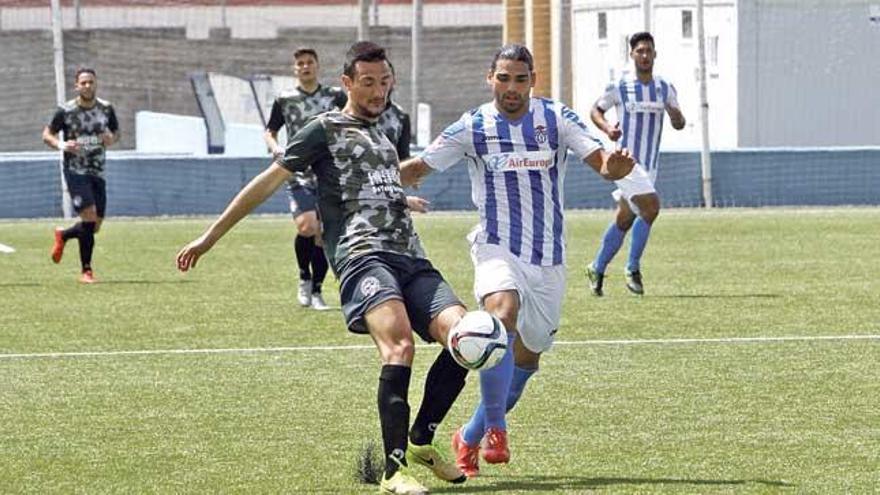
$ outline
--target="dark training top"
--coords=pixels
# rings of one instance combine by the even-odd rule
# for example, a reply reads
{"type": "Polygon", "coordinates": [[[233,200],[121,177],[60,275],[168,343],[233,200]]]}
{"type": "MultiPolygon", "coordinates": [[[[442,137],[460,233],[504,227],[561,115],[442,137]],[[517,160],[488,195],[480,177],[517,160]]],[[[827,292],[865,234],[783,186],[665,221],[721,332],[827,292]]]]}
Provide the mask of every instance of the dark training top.
{"type": "Polygon", "coordinates": [[[119,125],[112,104],[104,100],[96,98],[94,107],[85,108],[78,105],[76,99],[71,100],[60,106],[56,111],[48,127],[52,133],[57,134],[62,131],[64,140],[75,140],[80,146],[79,151],[74,153],[64,152],[64,169],[68,172],[83,175],[91,175],[103,178],[105,159],[105,147],[101,138],[101,134],[108,130],[113,133],[118,132],[119,125]]]}
{"type": "MultiPolygon", "coordinates": [[[[311,118],[327,111],[342,109],[347,102],[347,96],[341,88],[335,87],[325,87],[320,84],[314,92],[308,93],[299,87],[292,91],[283,93],[275,99],[271,111],[267,129],[273,132],[278,132],[282,126],[286,127],[288,144],[292,140],[294,135],[302,129],[311,118]]],[[[298,186],[315,188],[315,175],[309,171],[296,173],[289,183],[289,188],[298,186]]]]}
{"type": "Polygon", "coordinates": [[[404,190],[400,183],[399,164],[396,149],[377,123],[363,120],[339,111],[331,111],[314,118],[288,142],[282,166],[295,173],[311,169],[317,177],[318,206],[321,213],[325,251],[336,274],[340,274],[350,259],[374,252],[390,252],[417,258],[426,258],[408,209],[404,190]]]}

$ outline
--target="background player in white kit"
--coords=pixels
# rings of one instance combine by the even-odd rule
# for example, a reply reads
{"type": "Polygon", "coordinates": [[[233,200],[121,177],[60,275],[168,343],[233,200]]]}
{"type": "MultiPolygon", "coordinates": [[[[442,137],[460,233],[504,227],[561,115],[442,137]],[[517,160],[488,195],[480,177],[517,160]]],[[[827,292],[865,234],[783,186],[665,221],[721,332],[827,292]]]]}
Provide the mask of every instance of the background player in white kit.
{"type": "Polygon", "coordinates": [[[630,253],[626,269],[626,287],[635,294],[642,295],[644,291],[640,267],[640,261],[649,237],[651,227],[659,212],[660,202],[654,186],[656,180],[660,139],[662,134],[664,111],[669,114],[673,128],[680,131],[686,124],[678,103],[676,91],[673,85],[652,73],[656,53],[652,34],[640,31],[630,38],[631,56],[634,60],[635,76],[624,76],[619,82],[610,84],[591,109],[591,121],[614,141],[620,141],[620,147],[630,150],[638,165],[635,172],[625,179],[616,182],[618,188],[613,194],[617,207],[615,218],[607,228],[595,259],[586,268],[593,295],[602,297],[605,269],[620,248],[628,230],[632,229],[630,253]],[[619,122],[612,126],[603,115],[612,107],[616,108],[619,122]],[[639,173],[642,168],[647,174],[639,173]]]}
{"type": "Polygon", "coordinates": [[[504,46],[496,53],[487,77],[495,99],[466,113],[450,126],[419,156],[401,164],[401,182],[405,185],[415,185],[432,170],[444,170],[463,160],[467,163],[472,185],[472,198],[480,213],[480,222],[468,237],[475,270],[475,296],[483,308],[501,319],[508,331],[511,349],[498,366],[480,373],[481,401],[470,421],[454,434],[453,444],[459,468],[469,477],[477,476],[480,448],[487,463],[507,463],[509,459],[505,413],[516,404],[529,377],[537,370],[540,354],[551,346],[559,324],[565,288],[563,201],[562,195],[566,153],[568,149],[608,180],[620,179],[629,173],[634,164],[626,149],[607,154],[574,112],[557,101],[529,97],[536,78],[532,56],[526,47],[513,44],[504,46]]]}

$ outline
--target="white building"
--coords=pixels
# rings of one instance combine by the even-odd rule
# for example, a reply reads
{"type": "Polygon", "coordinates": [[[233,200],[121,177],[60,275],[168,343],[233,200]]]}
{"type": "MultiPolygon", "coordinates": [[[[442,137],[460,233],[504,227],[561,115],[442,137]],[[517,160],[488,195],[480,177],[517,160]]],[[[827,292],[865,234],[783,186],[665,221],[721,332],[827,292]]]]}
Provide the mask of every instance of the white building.
{"type": "MultiPolygon", "coordinates": [[[[880,0],[705,0],[705,25],[710,134],[711,148],[758,147],[807,147],[880,145],[880,56],[880,0]]],[[[627,36],[644,28],[643,4],[649,5],[650,23],[658,54],[654,72],[675,84],[688,124],[683,132],[663,132],[663,149],[691,149],[700,147],[696,1],[690,0],[574,0],[572,17],[573,94],[575,110],[585,116],[608,82],[619,79],[623,71],[633,71],[627,36]]]]}

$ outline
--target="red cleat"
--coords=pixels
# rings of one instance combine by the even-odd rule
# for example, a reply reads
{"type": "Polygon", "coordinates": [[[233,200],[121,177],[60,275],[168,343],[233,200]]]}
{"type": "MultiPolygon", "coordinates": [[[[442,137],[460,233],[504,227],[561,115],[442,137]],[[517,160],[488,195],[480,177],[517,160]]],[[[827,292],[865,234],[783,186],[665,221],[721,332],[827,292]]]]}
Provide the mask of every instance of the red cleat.
{"type": "Polygon", "coordinates": [[[93,272],[90,270],[86,270],[82,272],[80,279],[79,277],[79,282],[85,284],[93,284],[97,282],[93,275],[93,272]]]}
{"type": "Polygon", "coordinates": [[[461,429],[457,429],[452,438],[452,448],[455,453],[457,467],[461,470],[463,474],[469,478],[473,478],[479,475],[479,453],[480,449],[479,445],[474,447],[469,446],[462,437],[461,433],[461,429]]]}
{"type": "Polygon", "coordinates": [[[65,245],[65,241],[63,238],[63,229],[60,227],[56,227],[54,233],[54,241],[53,246],[51,252],[51,258],[54,263],[59,264],[62,258],[65,245]]]}
{"type": "Polygon", "coordinates": [[[510,459],[510,451],[508,447],[507,432],[499,428],[491,427],[487,429],[483,439],[482,452],[483,459],[487,462],[491,464],[508,463],[510,459]]]}

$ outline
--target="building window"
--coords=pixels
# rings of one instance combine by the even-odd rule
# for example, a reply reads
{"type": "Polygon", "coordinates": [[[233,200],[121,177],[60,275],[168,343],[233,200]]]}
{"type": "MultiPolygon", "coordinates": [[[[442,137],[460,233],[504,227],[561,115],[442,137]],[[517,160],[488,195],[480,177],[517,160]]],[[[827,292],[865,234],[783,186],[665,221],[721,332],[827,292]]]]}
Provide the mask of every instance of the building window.
{"type": "Polygon", "coordinates": [[[719,36],[712,36],[708,38],[708,42],[709,62],[712,67],[718,67],[719,47],[719,36]]]}
{"type": "Polygon", "coordinates": [[[687,39],[693,39],[693,18],[691,10],[682,10],[681,13],[682,38],[687,39]]]}
{"type": "Polygon", "coordinates": [[[602,40],[607,39],[607,12],[599,12],[597,17],[598,23],[598,39],[602,40]]]}

